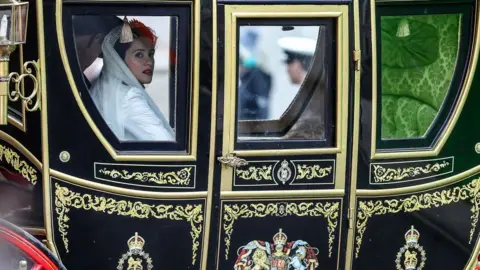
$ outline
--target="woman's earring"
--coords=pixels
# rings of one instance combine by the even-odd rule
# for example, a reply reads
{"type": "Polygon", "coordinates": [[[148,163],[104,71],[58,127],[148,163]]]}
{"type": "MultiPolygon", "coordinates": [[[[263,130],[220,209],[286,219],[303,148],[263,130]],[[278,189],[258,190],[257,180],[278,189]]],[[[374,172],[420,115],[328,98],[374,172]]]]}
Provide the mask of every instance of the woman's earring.
{"type": "Polygon", "coordinates": [[[123,24],[120,37],[120,43],[129,43],[133,41],[133,35],[132,30],[128,21],[127,17],[125,16],[123,20],[124,21],[123,24]]]}

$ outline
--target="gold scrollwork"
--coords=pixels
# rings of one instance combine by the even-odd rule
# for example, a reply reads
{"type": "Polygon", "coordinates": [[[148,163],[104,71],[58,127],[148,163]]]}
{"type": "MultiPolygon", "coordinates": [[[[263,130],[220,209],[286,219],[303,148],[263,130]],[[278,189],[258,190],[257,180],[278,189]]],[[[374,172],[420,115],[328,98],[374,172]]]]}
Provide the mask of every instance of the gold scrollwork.
{"type": "Polygon", "coordinates": [[[187,167],[181,169],[177,171],[167,172],[130,172],[127,170],[122,170],[110,169],[104,168],[99,170],[99,173],[112,178],[115,179],[119,178],[125,180],[137,180],[143,182],[152,182],[158,184],[185,185],[189,185],[190,181],[191,171],[192,167],[187,167]]]}
{"type": "Polygon", "coordinates": [[[236,175],[239,178],[246,180],[254,180],[258,181],[267,180],[273,180],[272,175],[273,166],[272,165],[266,166],[268,165],[264,165],[260,167],[251,166],[244,170],[240,169],[235,169],[236,175]]]}
{"type": "Polygon", "coordinates": [[[21,75],[16,72],[9,73],[9,83],[10,85],[10,80],[15,84],[15,88],[12,92],[8,92],[9,98],[12,102],[16,102],[20,97],[23,101],[28,112],[32,112],[41,109],[41,91],[37,90],[39,89],[38,85],[40,84],[40,75],[38,61],[26,61],[23,66],[24,73],[21,74],[21,75]],[[33,89],[29,96],[24,96],[20,90],[20,86],[24,83],[24,79],[28,77],[33,81],[33,89]],[[35,71],[35,75],[32,74],[32,69],[28,66],[32,66],[35,71]],[[33,103],[33,99],[36,97],[35,103],[33,103]]]}
{"type": "Polygon", "coordinates": [[[150,219],[148,218],[175,220],[180,221],[186,221],[190,223],[191,229],[190,234],[192,238],[192,265],[196,263],[197,252],[200,244],[199,239],[202,233],[203,227],[203,205],[199,204],[191,205],[192,204],[174,206],[174,205],[159,204],[155,205],[151,204],[146,204],[139,201],[119,200],[105,197],[79,193],[72,191],[68,188],[55,183],[55,208],[57,215],[58,228],[67,254],[69,251],[68,229],[69,227],[68,222],[70,219],[68,215],[71,208],[86,210],[91,210],[108,214],[115,214],[119,216],[124,216],[141,219],[150,219]]]}
{"type": "Polygon", "coordinates": [[[27,180],[34,185],[37,183],[38,176],[37,175],[37,170],[33,167],[29,165],[26,161],[22,160],[20,156],[17,152],[10,148],[4,145],[0,145],[0,161],[4,161],[9,164],[12,168],[23,176],[27,180]]]}
{"type": "Polygon", "coordinates": [[[373,165],[373,174],[375,182],[383,182],[400,181],[406,178],[413,178],[419,175],[423,174],[427,174],[440,171],[442,169],[450,165],[450,163],[444,160],[442,162],[438,162],[431,164],[427,164],[424,166],[411,167],[399,168],[386,168],[380,165],[376,164],[373,165]]]}
{"type": "Polygon", "coordinates": [[[280,203],[271,203],[229,204],[225,204],[223,216],[224,221],[223,228],[225,231],[225,236],[224,240],[225,246],[225,258],[228,259],[229,250],[231,242],[231,236],[233,232],[233,226],[235,221],[239,219],[257,218],[261,218],[269,216],[276,216],[280,217],[289,216],[302,216],[319,217],[323,216],[327,219],[329,240],[328,239],[329,251],[329,257],[331,257],[335,238],[335,232],[338,225],[339,211],[340,202],[303,202],[299,203],[293,202],[282,202],[280,203]]]}
{"type": "Polygon", "coordinates": [[[357,236],[355,237],[356,247],[355,255],[358,259],[363,236],[366,230],[368,219],[376,215],[393,214],[401,212],[413,212],[425,209],[434,208],[461,201],[470,200],[472,206],[471,210],[472,214],[471,218],[470,243],[472,241],[479,218],[480,208],[480,177],[465,185],[431,193],[426,193],[418,195],[415,194],[405,198],[399,199],[375,200],[359,201],[356,225],[357,236]]]}
{"type": "Polygon", "coordinates": [[[327,167],[323,168],[319,165],[303,165],[297,164],[297,174],[296,179],[298,180],[307,178],[306,179],[323,178],[329,175],[332,171],[332,166],[327,167]]]}

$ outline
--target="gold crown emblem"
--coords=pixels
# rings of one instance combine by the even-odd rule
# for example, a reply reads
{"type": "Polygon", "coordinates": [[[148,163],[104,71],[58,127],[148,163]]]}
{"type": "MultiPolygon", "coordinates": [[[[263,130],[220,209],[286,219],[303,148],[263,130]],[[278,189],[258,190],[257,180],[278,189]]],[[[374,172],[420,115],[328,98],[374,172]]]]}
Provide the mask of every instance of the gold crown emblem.
{"type": "Polygon", "coordinates": [[[134,252],[135,251],[142,251],[145,244],[145,241],[141,236],[140,237],[136,231],[135,235],[128,240],[127,243],[128,246],[130,251],[134,252]]]}
{"type": "Polygon", "coordinates": [[[285,242],[286,244],[288,238],[286,234],[282,232],[282,229],[280,228],[278,233],[275,234],[273,238],[274,244],[277,245],[285,245],[285,242]]]}
{"type": "Polygon", "coordinates": [[[412,226],[410,230],[408,230],[405,234],[405,239],[407,244],[415,244],[417,243],[420,236],[420,233],[412,226]]]}
{"type": "Polygon", "coordinates": [[[418,260],[417,257],[417,253],[414,251],[411,252],[407,250],[405,254],[405,261],[404,259],[405,270],[415,270],[417,267],[418,260]]]}

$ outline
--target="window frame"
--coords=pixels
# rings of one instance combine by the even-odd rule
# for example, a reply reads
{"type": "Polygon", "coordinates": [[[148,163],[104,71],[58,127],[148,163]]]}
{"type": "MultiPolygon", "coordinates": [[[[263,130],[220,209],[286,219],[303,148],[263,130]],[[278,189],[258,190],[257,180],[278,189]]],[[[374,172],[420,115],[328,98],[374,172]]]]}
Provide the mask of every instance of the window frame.
{"type": "Polygon", "coordinates": [[[279,12],[280,5],[262,6],[263,7],[244,5],[226,5],[225,10],[225,68],[224,125],[225,135],[223,141],[223,152],[236,154],[244,156],[256,156],[292,154],[334,154],[344,151],[347,128],[349,76],[350,67],[349,58],[349,15],[347,6],[332,6],[328,5],[316,6],[295,6],[291,12],[279,12]],[[233,69],[228,67],[237,66],[238,52],[236,48],[238,43],[238,21],[243,19],[276,19],[279,23],[284,19],[288,20],[295,19],[332,19],[336,22],[332,33],[337,39],[335,50],[336,54],[335,61],[335,87],[336,91],[334,100],[337,105],[335,110],[334,131],[335,136],[332,145],[325,147],[320,140],[300,140],[278,141],[266,143],[262,140],[260,144],[244,143],[244,147],[238,147],[236,130],[237,122],[237,105],[236,101],[237,91],[237,68],[233,69]]]}
{"type": "MultiPolygon", "coordinates": [[[[321,91],[319,88],[319,77],[311,73],[315,71],[313,65],[319,64],[314,54],[310,68],[305,79],[299,87],[297,94],[279,119],[251,120],[238,120],[238,102],[235,104],[237,109],[235,115],[235,149],[268,149],[274,147],[279,148],[280,144],[287,148],[316,147],[327,147],[332,146],[335,134],[331,127],[333,126],[332,119],[334,119],[335,113],[334,109],[336,106],[334,98],[336,91],[336,87],[331,79],[326,81],[324,96],[323,124],[325,128],[325,137],[316,139],[293,139],[287,140],[282,138],[296,123],[308,106],[308,102],[316,91],[321,91]],[[256,141],[254,135],[244,137],[251,137],[248,139],[241,140],[239,134],[242,129],[250,130],[259,133],[275,130],[271,136],[258,136],[256,141]],[[327,106],[327,104],[333,104],[333,106],[327,106]]],[[[236,40],[238,49],[240,41],[238,35],[242,26],[292,26],[296,27],[311,26],[326,27],[326,40],[333,40],[332,44],[336,44],[336,38],[333,34],[335,27],[335,22],[331,19],[327,18],[303,19],[296,18],[290,19],[286,18],[279,21],[276,19],[249,19],[240,18],[237,22],[237,35],[236,40]]],[[[337,53],[336,48],[327,42],[327,46],[326,50],[333,52],[331,57],[326,57],[327,63],[329,67],[329,77],[336,78],[337,74],[335,68],[334,57],[337,53]]],[[[239,101],[239,90],[237,85],[236,94],[236,100],[239,101]]],[[[239,78],[239,71],[237,67],[236,78],[239,78]]],[[[237,50],[236,55],[239,60],[239,51],[237,50]]]]}
{"type": "MultiPolygon", "coordinates": [[[[57,36],[59,40],[60,50],[72,91],[83,114],[97,137],[114,159],[118,161],[144,160],[149,161],[195,161],[197,157],[198,109],[198,67],[199,47],[198,37],[200,27],[195,23],[199,18],[199,3],[191,1],[172,2],[166,1],[145,2],[140,8],[137,3],[91,3],[63,3],[62,8],[62,14],[56,18],[61,18],[61,25],[57,20],[57,36]],[[178,36],[174,39],[179,44],[176,55],[176,62],[177,66],[176,75],[185,74],[183,78],[173,78],[180,83],[183,79],[183,85],[173,85],[182,97],[174,96],[176,102],[175,111],[183,110],[184,117],[177,116],[174,121],[176,128],[176,142],[144,142],[120,141],[108,127],[93,103],[83,79],[83,75],[78,64],[74,43],[72,15],[83,15],[118,15],[127,14],[131,16],[176,16],[178,23],[178,32],[189,33],[185,36],[178,36]],[[183,131],[177,127],[184,126],[183,131]]],[[[170,89],[172,89],[171,80],[170,78],[170,89]]]]}
{"type": "Polygon", "coordinates": [[[436,156],[454,124],[461,108],[460,104],[465,97],[465,93],[468,85],[467,80],[471,67],[471,53],[474,17],[473,18],[474,7],[470,4],[464,2],[457,4],[438,2],[432,3],[427,1],[411,3],[412,1],[391,2],[387,1],[376,2],[372,0],[372,47],[373,51],[372,62],[372,96],[371,159],[436,156]],[[381,139],[381,115],[382,111],[381,96],[381,16],[428,15],[430,14],[461,14],[458,51],[456,63],[451,82],[445,98],[434,120],[423,137],[400,139],[381,139]],[[427,13],[422,13],[426,6],[432,9],[427,13]]]}

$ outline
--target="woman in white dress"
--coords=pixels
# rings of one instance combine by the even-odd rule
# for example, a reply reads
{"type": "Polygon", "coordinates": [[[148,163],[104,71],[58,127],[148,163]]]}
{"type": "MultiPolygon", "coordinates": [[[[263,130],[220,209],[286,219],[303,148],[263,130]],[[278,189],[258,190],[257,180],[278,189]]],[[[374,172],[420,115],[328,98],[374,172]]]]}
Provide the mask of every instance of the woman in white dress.
{"type": "Polygon", "coordinates": [[[153,75],[155,46],[157,38],[152,30],[139,21],[133,20],[129,22],[125,19],[124,27],[115,27],[105,38],[102,45],[103,60],[104,64],[100,76],[89,90],[94,102],[107,124],[120,141],[175,141],[175,133],[162,113],[146,91],[144,85],[150,83],[153,75]]]}

